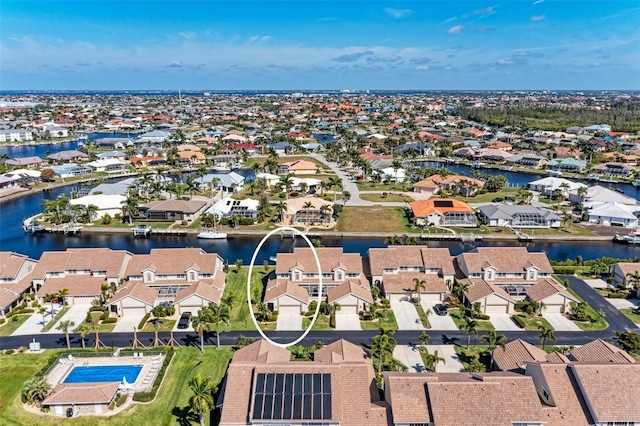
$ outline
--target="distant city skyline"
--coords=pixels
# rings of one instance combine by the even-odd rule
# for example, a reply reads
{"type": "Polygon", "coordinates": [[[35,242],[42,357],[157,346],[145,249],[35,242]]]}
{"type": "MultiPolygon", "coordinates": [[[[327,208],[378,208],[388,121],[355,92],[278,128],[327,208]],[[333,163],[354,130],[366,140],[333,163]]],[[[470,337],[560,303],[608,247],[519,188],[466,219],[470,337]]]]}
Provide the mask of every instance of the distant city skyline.
{"type": "Polygon", "coordinates": [[[637,1],[585,1],[517,0],[498,2],[470,1],[297,1],[279,2],[257,1],[109,1],[3,1],[0,19],[0,90],[207,90],[293,90],[297,89],[410,90],[640,90],[640,7],[637,1]]]}

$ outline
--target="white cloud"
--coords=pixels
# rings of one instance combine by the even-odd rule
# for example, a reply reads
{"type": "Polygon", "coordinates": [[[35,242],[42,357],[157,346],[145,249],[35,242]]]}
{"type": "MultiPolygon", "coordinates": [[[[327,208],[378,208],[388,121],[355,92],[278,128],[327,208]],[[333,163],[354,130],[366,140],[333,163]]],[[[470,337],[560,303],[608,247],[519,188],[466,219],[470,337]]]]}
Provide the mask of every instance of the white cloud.
{"type": "Polygon", "coordinates": [[[385,8],[384,11],[387,15],[395,19],[398,19],[406,17],[411,15],[415,12],[414,11],[410,9],[403,9],[385,8]]]}
{"type": "Polygon", "coordinates": [[[427,65],[420,65],[416,67],[416,70],[428,70],[431,68],[427,65]]]}
{"type": "Polygon", "coordinates": [[[546,19],[546,16],[544,15],[534,15],[530,18],[532,22],[537,22],[542,21],[546,19]]]}
{"type": "Polygon", "coordinates": [[[457,25],[449,28],[449,29],[447,32],[447,34],[452,35],[456,35],[462,33],[464,26],[462,25],[457,25]]]}
{"type": "Polygon", "coordinates": [[[537,0],[533,2],[533,5],[535,5],[543,3],[546,0],[537,0]]]}
{"type": "Polygon", "coordinates": [[[495,8],[494,6],[490,6],[486,8],[473,10],[473,11],[462,16],[466,18],[477,16],[482,16],[480,17],[491,15],[497,13],[495,12],[495,8]]]}

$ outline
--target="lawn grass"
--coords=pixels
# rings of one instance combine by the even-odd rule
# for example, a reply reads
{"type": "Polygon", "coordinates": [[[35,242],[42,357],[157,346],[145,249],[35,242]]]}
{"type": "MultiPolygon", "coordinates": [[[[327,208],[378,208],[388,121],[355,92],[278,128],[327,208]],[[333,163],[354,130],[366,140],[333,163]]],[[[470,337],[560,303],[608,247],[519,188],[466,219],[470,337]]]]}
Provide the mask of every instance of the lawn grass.
{"type": "MultiPolygon", "coordinates": [[[[172,331],[174,327],[177,320],[170,320],[164,319],[160,321],[160,325],[158,329],[159,332],[167,332],[172,331]]],[[[151,332],[155,331],[154,319],[150,321],[148,321],[142,331],[151,331],[151,332]]]]}
{"type": "MultiPolygon", "coordinates": [[[[455,324],[458,329],[460,329],[464,326],[465,322],[464,318],[462,316],[460,309],[456,308],[449,308],[448,312],[455,324]]],[[[495,329],[491,322],[487,320],[477,320],[476,321],[478,325],[477,328],[478,331],[490,331],[495,329]]]]}
{"type": "Polygon", "coordinates": [[[524,322],[525,326],[524,330],[531,331],[538,331],[541,326],[548,328],[553,329],[549,322],[543,317],[529,316],[523,313],[519,312],[518,315],[524,322]]]}
{"type": "MultiPolygon", "coordinates": [[[[206,378],[211,377],[211,383],[218,385],[223,377],[232,354],[231,347],[224,347],[220,350],[210,347],[205,348],[205,354],[201,354],[196,347],[184,347],[177,351],[154,401],[148,404],[135,404],[123,412],[111,417],[86,416],[70,419],[64,418],[64,424],[94,426],[127,426],[132,424],[145,426],[168,425],[176,424],[185,425],[198,424],[198,418],[190,413],[187,407],[189,398],[192,394],[188,387],[188,380],[199,374],[206,378]]],[[[19,397],[23,383],[45,368],[62,350],[47,350],[41,354],[18,354],[0,357],[0,376],[4,378],[0,384],[0,425],[32,425],[53,426],[63,424],[63,418],[48,416],[36,416],[23,410],[19,397]]],[[[205,416],[206,424],[210,424],[208,416],[205,416]]]]}
{"type": "Polygon", "coordinates": [[[43,331],[48,331],[52,329],[56,324],[67,312],[67,311],[71,308],[67,306],[58,312],[56,314],[52,320],[53,321],[49,321],[43,328],[43,331]]]}
{"type": "Polygon", "coordinates": [[[637,324],[640,324],[640,311],[630,308],[626,308],[624,309],[620,309],[621,314],[622,313],[628,318],[632,321],[637,324]]]}
{"type": "Polygon", "coordinates": [[[380,206],[364,207],[346,206],[338,219],[336,230],[342,232],[367,232],[390,233],[397,233],[420,232],[420,228],[411,229],[403,208],[401,207],[384,207],[380,206]]]}
{"type": "MultiPolygon", "coordinates": [[[[589,317],[597,320],[592,322],[587,322],[573,321],[581,330],[586,331],[599,331],[607,329],[609,325],[605,319],[598,315],[596,311],[581,298],[574,290],[569,287],[565,287],[571,294],[579,300],[586,305],[586,312],[589,317]]],[[[559,283],[564,286],[563,281],[558,277],[554,275],[555,280],[559,283]]]]}
{"type": "MultiPolygon", "coordinates": [[[[312,328],[312,330],[333,330],[329,324],[329,317],[325,315],[319,314],[317,319],[312,328]]],[[[304,317],[302,321],[302,327],[304,331],[309,327],[312,317],[304,317]]]]}
{"type": "MultiPolygon", "coordinates": [[[[419,316],[424,327],[428,329],[432,328],[430,322],[426,313],[420,304],[421,303],[415,303],[414,306],[419,316]]],[[[432,311],[432,315],[434,314],[432,311]]]]}
{"type": "Polygon", "coordinates": [[[361,181],[357,181],[356,184],[360,192],[361,191],[393,191],[406,192],[412,190],[412,184],[397,184],[393,183],[389,184],[384,184],[375,182],[366,181],[368,182],[361,181]]]}
{"type": "Polygon", "coordinates": [[[454,349],[459,359],[463,366],[466,371],[473,371],[471,364],[475,362],[476,364],[480,362],[481,364],[481,357],[483,353],[487,351],[488,346],[484,345],[473,345],[474,340],[472,337],[472,345],[466,350],[466,338],[463,346],[454,345],[454,349]]]}
{"type": "MultiPolygon", "coordinates": [[[[30,316],[30,314],[23,315],[17,315],[11,318],[7,318],[6,323],[0,327],[0,337],[4,337],[9,336],[19,328],[30,316]]],[[[33,315],[37,315],[35,312],[33,315]]]]}
{"type": "Polygon", "coordinates": [[[364,193],[360,194],[360,198],[367,201],[376,202],[409,202],[414,201],[413,198],[401,194],[391,193],[380,193],[374,192],[376,193],[364,193]]]}
{"type": "Polygon", "coordinates": [[[474,196],[470,197],[458,196],[451,197],[451,198],[468,203],[486,203],[491,201],[496,198],[502,198],[504,199],[507,194],[512,196],[517,193],[520,188],[516,187],[503,187],[500,191],[494,192],[489,192],[482,194],[478,194],[474,196]]]}
{"type": "MultiPolygon", "coordinates": [[[[232,296],[234,300],[230,313],[230,325],[222,327],[221,331],[242,330],[252,330],[254,327],[251,318],[247,301],[247,281],[249,266],[242,266],[237,273],[235,267],[231,267],[227,275],[227,283],[225,287],[223,297],[227,297],[232,296]]],[[[263,281],[273,269],[273,267],[268,268],[265,272],[264,266],[258,266],[253,269],[251,284],[252,300],[258,303],[262,300],[263,285],[263,281]]]]}
{"type": "Polygon", "coordinates": [[[360,323],[362,330],[380,330],[380,328],[384,328],[386,330],[397,330],[398,328],[393,311],[390,309],[385,313],[385,317],[370,321],[360,321],[360,323]]]}

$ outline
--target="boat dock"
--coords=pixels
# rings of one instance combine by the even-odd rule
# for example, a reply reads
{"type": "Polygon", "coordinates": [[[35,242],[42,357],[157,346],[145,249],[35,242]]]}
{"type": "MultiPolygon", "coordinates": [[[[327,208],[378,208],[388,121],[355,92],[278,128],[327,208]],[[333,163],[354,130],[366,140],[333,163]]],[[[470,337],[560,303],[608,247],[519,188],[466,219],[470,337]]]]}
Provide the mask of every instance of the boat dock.
{"type": "Polygon", "coordinates": [[[476,235],[473,233],[464,233],[442,232],[433,232],[429,231],[421,233],[420,238],[421,240],[442,241],[460,241],[464,243],[472,243],[476,241],[480,241],[483,239],[481,235],[476,235]]]}
{"type": "Polygon", "coordinates": [[[185,229],[161,228],[157,228],[153,229],[151,226],[145,225],[137,225],[133,230],[134,237],[147,237],[152,234],[156,235],[175,236],[184,236],[188,235],[188,231],[185,229]]]}

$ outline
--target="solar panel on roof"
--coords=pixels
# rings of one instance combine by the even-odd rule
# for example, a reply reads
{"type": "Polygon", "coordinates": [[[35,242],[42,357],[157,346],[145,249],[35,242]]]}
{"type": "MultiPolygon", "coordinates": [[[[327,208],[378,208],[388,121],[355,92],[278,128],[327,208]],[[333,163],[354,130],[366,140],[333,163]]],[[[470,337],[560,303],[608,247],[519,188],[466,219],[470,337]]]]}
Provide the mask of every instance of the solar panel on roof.
{"type": "Polygon", "coordinates": [[[444,208],[449,207],[453,207],[453,201],[449,200],[435,200],[434,203],[434,207],[439,207],[444,208]]]}
{"type": "Polygon", "coordinates": [[[253,419],[272,420],[331,419],[332,406],[331,395],[331,374],[291,374],[259,373],[256,378],[254,392],[253,419]]]}

